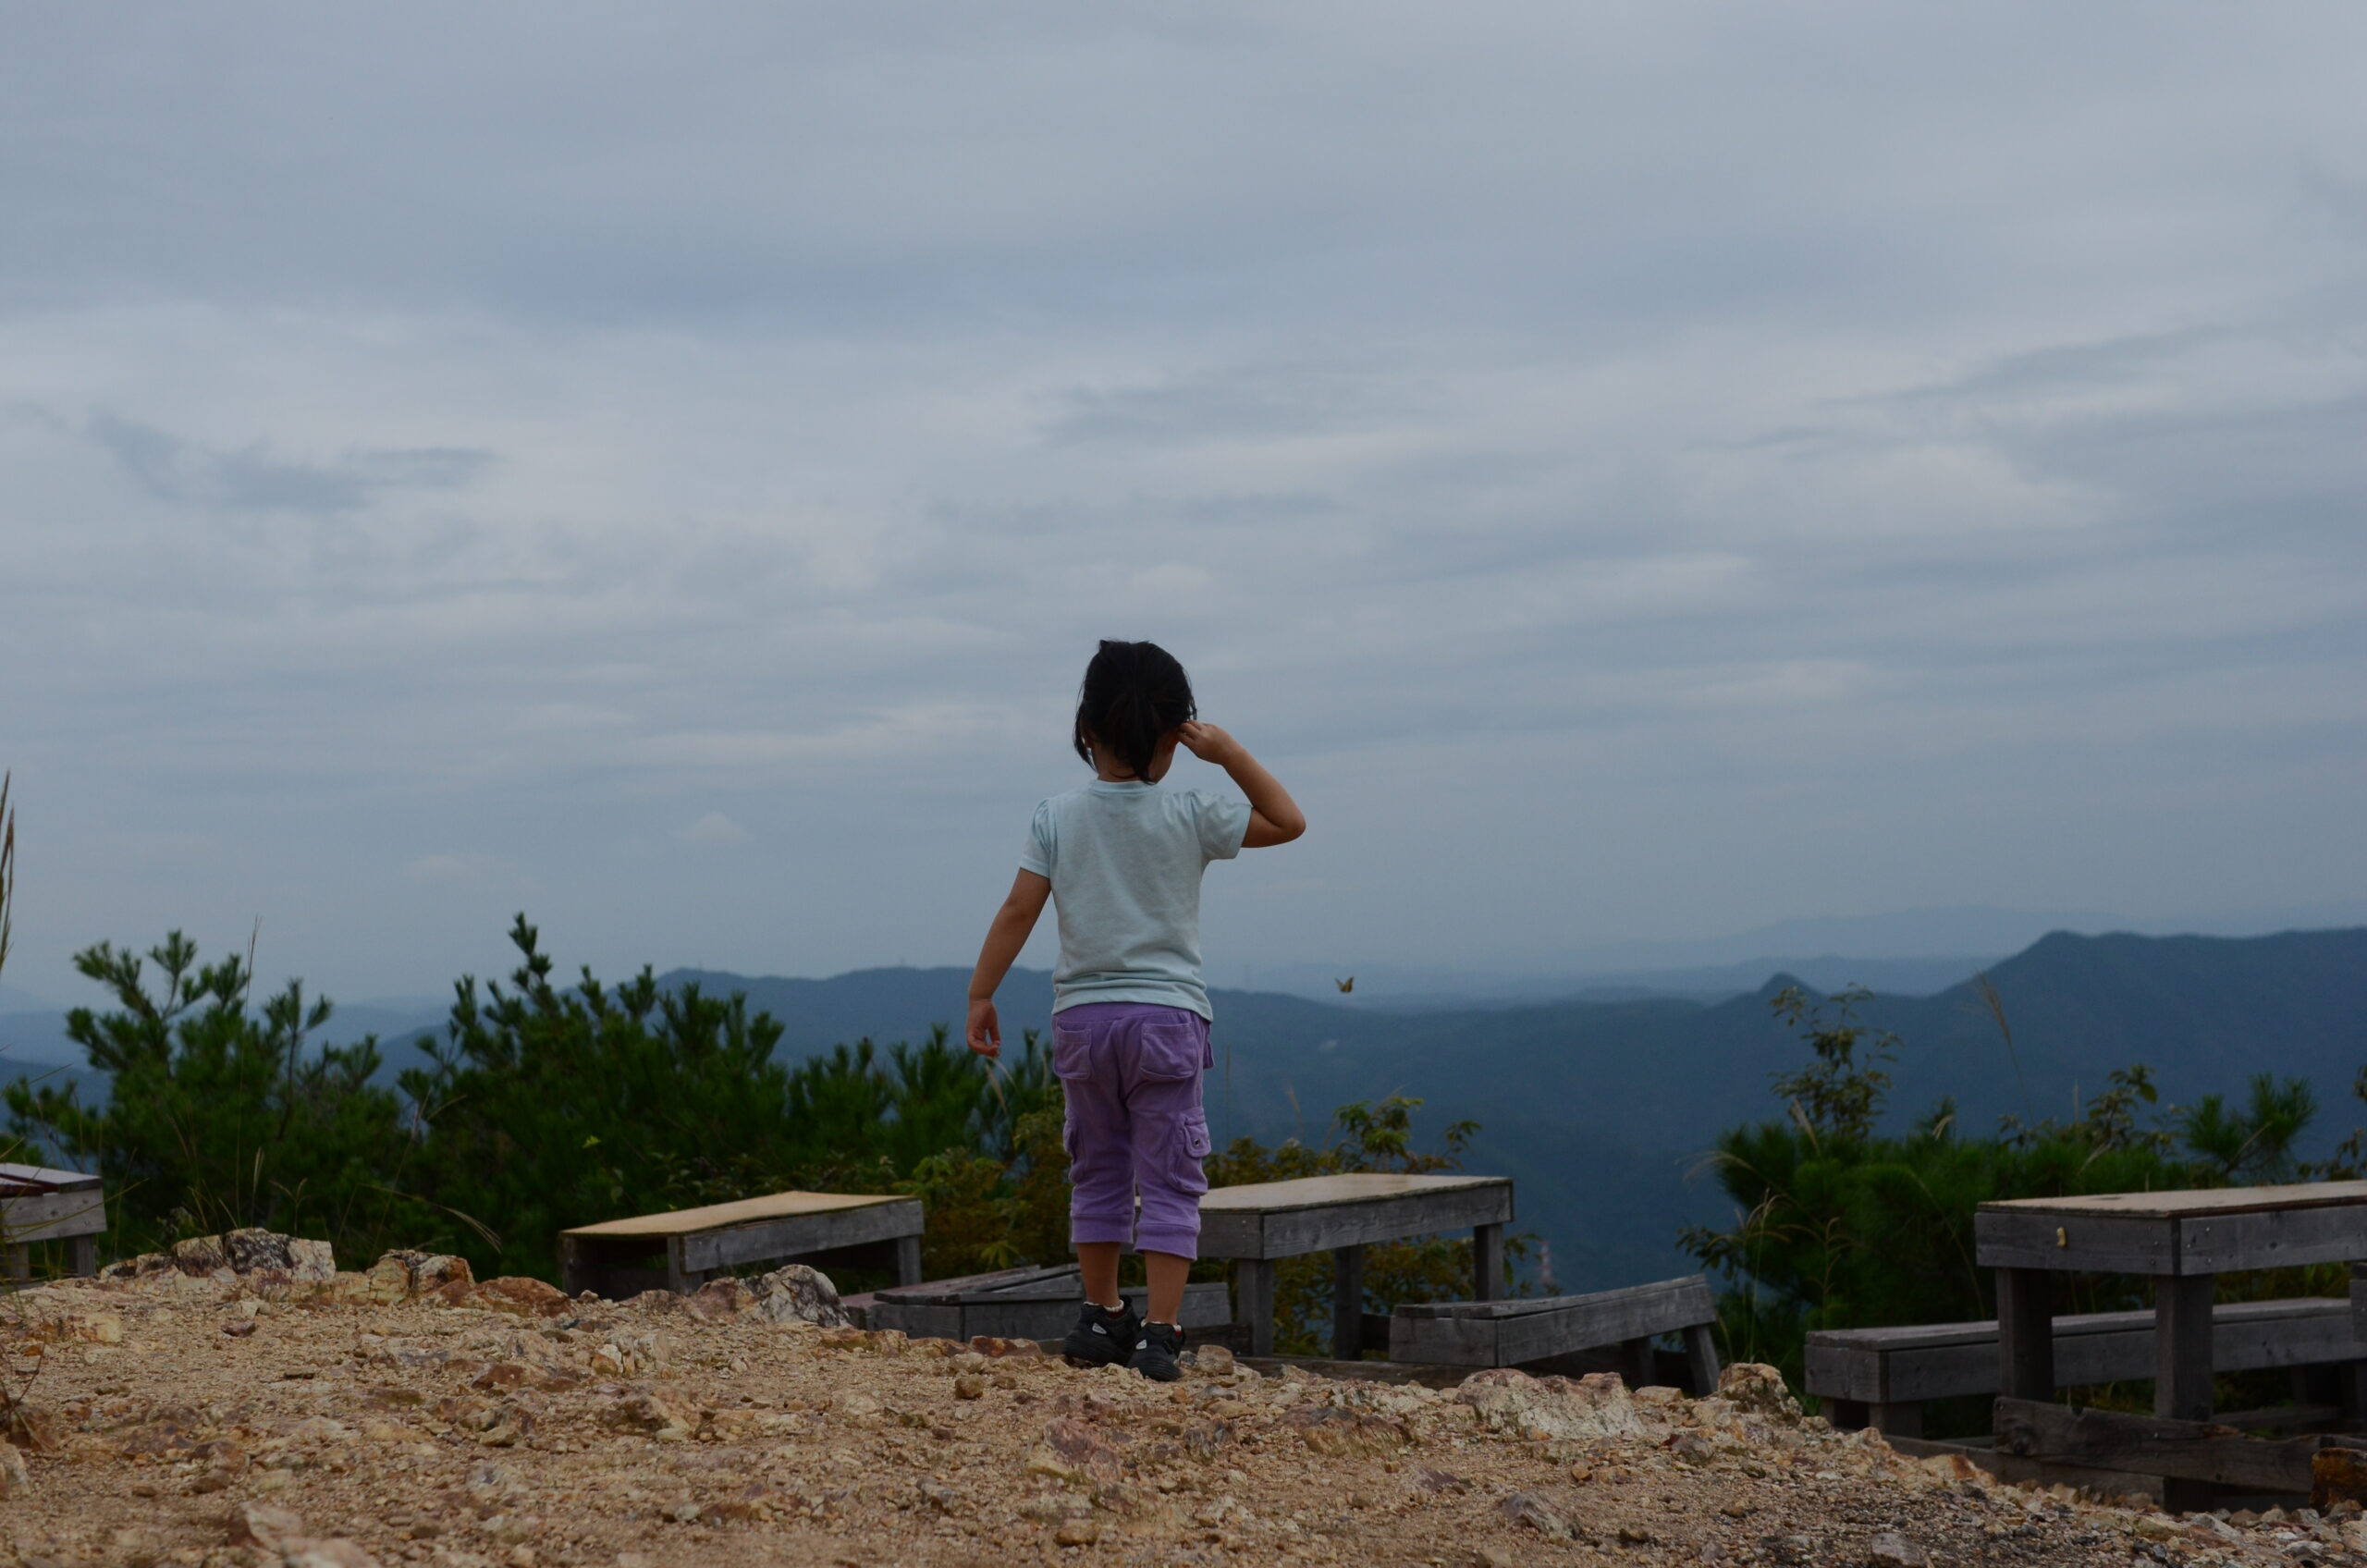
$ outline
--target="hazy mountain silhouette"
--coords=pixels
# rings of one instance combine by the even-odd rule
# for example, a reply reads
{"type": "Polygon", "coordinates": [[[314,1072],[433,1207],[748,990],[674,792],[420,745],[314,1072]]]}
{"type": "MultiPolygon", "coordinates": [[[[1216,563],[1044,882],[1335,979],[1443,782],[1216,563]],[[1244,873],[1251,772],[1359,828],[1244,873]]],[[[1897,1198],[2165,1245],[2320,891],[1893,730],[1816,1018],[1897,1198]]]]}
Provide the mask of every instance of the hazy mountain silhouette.
{"type": "MultiPolygon", "coordinates": [[[[1429,1136],[1456,1118],[1483,1124],[1468,1163],[1517,1178],[1520,1224],[1550,1241],[1556,1277],[1566,1289],[1598,1288],[1662,1276],[1686,1267],[1673,1247],[1680,1223],[1723,1217],[1714,1182],[1686,1176],[1722,1128],[1779,1114],[1768,1079],[1804,1060],[1804,1047],[1773,1020],[1766,1000],[1791,980],[1773,974],[1745,996],[1489,1003],[1428,1011],[1356,1007],[1269,992],[1215,989],[1219,1063],[1206,1094],[1217,1136],[1323,1139],[1336,1106],[1400,1091],[1428,1102],[1417,1126],[1429,1136]]],[[[1890,1116],[1902,1126],[1944,1095],[1955,1097],[1965,1131],[1985,1133],[2000,1115],[2066,1116],[2116,1068],[2140,1061],[2153,1067],[2165,1100],[2185,1103],[2211,1091],[2239,1094],[2252,1072],[2304,1076],[2317,1088],[2323,1109],[2307,1146],[2321,1151],[2367,1115],[2349,1091],[2367,1055],[2367,927],[2243,937],[2050,935],[1989,970],[2013,1032],[2020,1071],[1972,982],[1924,996],[1875,996],[1861,1019],[1903,1037],[1890,1116]]],[[[917,1039],[939,1023],[958,1029],[965,1012],[967,969],[873,968],[816,981],[676,969],[660,982],[745,995],[785,1024],[783,1055],[798,1059],[842,1041],[917,1039]]],[[[413,1043],[439,1016],[370,1004],[340,1010],[325,1034],[338,1042],[378,1030],[388,1075],[421,1060],[413,1043]]],[[[0,1077],[80,1060],[57,1013],[0,1016],[0,1077]]],[[[998,999],[1008,1034],[1049,1024],[1052,989],[1045,972],[1014,971],[998,999]]]]}

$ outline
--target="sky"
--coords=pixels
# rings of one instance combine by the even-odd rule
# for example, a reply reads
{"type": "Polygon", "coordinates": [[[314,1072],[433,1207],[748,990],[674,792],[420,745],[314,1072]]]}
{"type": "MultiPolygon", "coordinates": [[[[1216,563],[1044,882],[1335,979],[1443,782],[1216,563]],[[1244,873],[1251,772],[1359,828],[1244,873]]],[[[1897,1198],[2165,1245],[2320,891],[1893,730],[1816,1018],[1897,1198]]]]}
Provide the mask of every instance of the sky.
{"type": "MultiPolygon", "coordinates": [[[[1152,637],[1307,811],[1307,838],[1210,870],[1205,922],[1211,974],[1272,962],[1542,966],[1588,947],[1941,906],[2101,910],[2152,923],[2357,900],[2367,888],[2367,11],[2352,4],[1794,5],[1007,4],[61,6],[0,0],[0,757],[14,777],[20,854],[9,986],[88,1001],[70,955],[101,939],[145,947],[172,927],[344,997],[427,993],[509,966],[504,930],[522,910],[565,968],[689,964],[791,975],[972,959],[1038,798],[1083,781],[1065,738],[1096,638],[1152,637]]],[[[1171,785],[1228,787],[1187,758],[1171,785]]]]}

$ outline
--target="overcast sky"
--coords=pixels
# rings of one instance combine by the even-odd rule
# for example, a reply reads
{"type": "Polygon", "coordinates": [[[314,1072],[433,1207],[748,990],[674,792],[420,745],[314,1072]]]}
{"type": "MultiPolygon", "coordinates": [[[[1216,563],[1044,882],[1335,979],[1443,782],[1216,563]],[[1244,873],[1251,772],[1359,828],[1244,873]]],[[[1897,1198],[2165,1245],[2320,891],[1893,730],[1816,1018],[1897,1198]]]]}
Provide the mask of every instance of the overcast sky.
{"type": "Polygon", "coordinates": [[[21,813],[14,986],[79,1002],[72,950],[186,928],[219,952],[261,921],[261,968],[360,998],[507,970],[506,924],[526,909],[562,962],[797,974],[972,959],[1037,798],[1081,781],[1064,741],[1077,680],[1097,636],[1155,637],[1308,810],[1308,838],[1211,871],[1207,949],[1217,979],[1260,962],[1523,965],[1620,938],[1709,937],[1778,919],[1960,904],[2109,910],[2145,920],[2355,899],[2367,885],[2367,10],[2354,5],[1715,5],[1024,4],[72,6],[0,3],[0,752],[21,813]]]}

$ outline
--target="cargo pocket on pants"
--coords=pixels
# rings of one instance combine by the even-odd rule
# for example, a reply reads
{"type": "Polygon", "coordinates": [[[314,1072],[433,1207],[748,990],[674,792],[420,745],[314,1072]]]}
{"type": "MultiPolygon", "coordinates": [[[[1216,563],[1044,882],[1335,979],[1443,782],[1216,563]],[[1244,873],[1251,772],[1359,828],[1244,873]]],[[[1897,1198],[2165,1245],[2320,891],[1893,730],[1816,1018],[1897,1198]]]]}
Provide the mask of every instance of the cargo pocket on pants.
{"type": "Polygon", "coordinates": [[[1195,1109],[1185,1116],[1177,1128],[1171,1145],[1171,1177],[1179,1192],[1196,1197],[1209,1190],[1202,1162],[1212,1150],[1212,1140],[1204,1110],[1195,1109]]]}

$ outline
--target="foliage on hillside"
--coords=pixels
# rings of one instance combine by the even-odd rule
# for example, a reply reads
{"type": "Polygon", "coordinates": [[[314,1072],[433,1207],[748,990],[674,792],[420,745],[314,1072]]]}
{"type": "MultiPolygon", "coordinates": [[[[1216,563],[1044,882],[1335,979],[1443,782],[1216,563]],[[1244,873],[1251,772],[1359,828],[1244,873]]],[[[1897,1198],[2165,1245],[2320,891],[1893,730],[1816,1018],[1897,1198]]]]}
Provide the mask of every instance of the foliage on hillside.
{"type": "Polygon", "coordinates": [[[418,1225],[417,1208],[399,1194],[416,1155],[396,1094],[369,1083],[380,1061],[374,1040],[315,1048],[306,1043],[331,1015],[326,999],[307,1000],[300,981],[251,1008],[251,973],[238,955],[202,966],[194,946],[176,931],[146,956],[155,967],[154,986],[141,956],[102,943],[76,956],[80,973],[107,988],[116,1006],[103,1014],[80,1008],[68,1014],[68,1034],[113,1084],[104,1106],[85,1105],[74,1090],[18,1081],[5,1090],[14,1135],[108,1176],[106,1198],[116,1247],[137,1252],[178,1238],[246,1225],[351,1236],[359,1248],[389,1242],[418,1225]]]}
{"type": "MultiPolygon", "coordinates": [[[[565,986],[522,915],[509,933],[520,961],[507,983],[459,982],[447,1030],[392,1091],[369,1082],[380,1064],[375,1039],[325,1048],[308,1043],[333,1013],[295,984],[251,1010],[250,968],[237,956],[206,967],[178,932],[146,955],[159,973],[154,995],[142,959],[103,943],[77,956],[82,973],[108,988],[114,1007],[71,1014],[72,1036],[113,1084],[103,1108],[20,1080],[5,1090],[14,1133],[106,1178],[115,1253],[156,1249],[184,1236],[250,1224],[328,1236],[346,1258],[406,1244],[463,1253],[481,1274],[557,1275],[556,1233],[571,1226],[794,1188],[914,1194],[927,1207],[923,1268],[932,1279],[1067,1256],[1067,1185],[1061,1090],[1033,1031],[1008,1060],[988,1065],[936,1028],[919,1044],[853,1042],[789,1067],[774,1056],[782,1025],[741,998],[659,988],[649,969],[618,986],[583,973],[565,986]]],[[[1477,1126],[1450,1126],[1439,1153],[1415,1151],[1410,1119],[1419,1101],[1398,1097],[1341,1109],[1337,1138],[1319,1148],[1239,1140],[1209,1163],[1216,1183],[1351,1170],[1451,1169],[1477,1126]]],[[[1368,1305],[1462,1293],[1468,1278],[1470,1243],[1435,1240],[1367,1249],[1368,1305]]],[[[1331,1317],[1328,1262],[1304,1258],[1282,1266],[1282,1342],[1309,1350],[1331,1317]]]]}
{"type": "MultiPolygon", "coordinates": [[[[2028,1123],[2008,1118],[1993,1138],[1966,1138],[1949,1101],[1934,1106],[1902,1136],[1878,1133],[1900,1040],[1857,1022],[1863,991],[1842,992],[1821,1006],[1797,990],[1784,991],[1772,1005],[1809,1046],[1809,1063],[1773,1081],[1784,1117],[1725,1132],[1709,1158],[1737,1215],[1730,1229],[1687,1228],[1682,1244],[1729,1281],[1721,1309],[1731,1357],[1779,1365],[1797,1381],[1805,1335],[1814,1329],[1978,1319],[1994,1316],[1993,1280],[1975,1262],[1972,1224],[1976,1206],[1987,1200],[2226,1185],[2292,1179],[2301,1172],[2292,1150],[2317,1109],[2305,1081],[2257,1076],[2241,1108],[2211,1095],[2184,1109],[2165,1106],[2145,1066],[2124,1068],[2073,1120],[2028,1123]]],[[[2126,1276],[2066,1276],[2059,1311],[2103,1311],[2143,1305],[2142,1282],[2126,1276]]],[[[2223,1292],[2293,1294],[2312,1282],[2297,1278],[2223,1281],[2223,1292]]]]}

